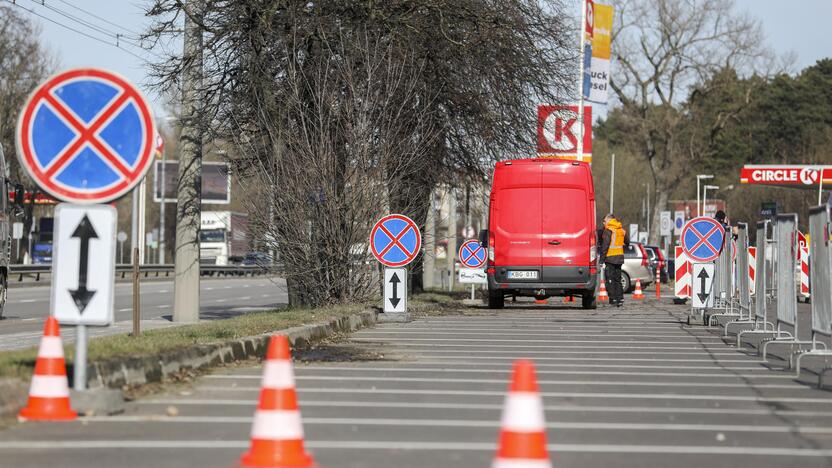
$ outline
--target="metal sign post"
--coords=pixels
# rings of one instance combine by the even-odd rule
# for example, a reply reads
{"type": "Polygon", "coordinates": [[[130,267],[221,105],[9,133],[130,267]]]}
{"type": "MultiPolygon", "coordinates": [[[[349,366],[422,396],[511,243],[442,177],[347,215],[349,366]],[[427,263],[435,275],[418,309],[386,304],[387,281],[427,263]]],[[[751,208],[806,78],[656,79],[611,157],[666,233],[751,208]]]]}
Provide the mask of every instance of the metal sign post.
{"type": "Polygon", "coordinates": [[[407,310],[407,271],[404,267],[415,259],[421,249],[421,234],[416,224],[409,217],[399,214],[390,214],[379,220],[372,229],[369,238],[371,251],[377,260],[386,267],[383,276],[383,309],[385,313],[385,318],[397,321],[409,321],[407,310]]]}
{"type": "Polygon", "coordinates": [[[77,326],[74,388],[85,390],[87,326],[109,326],[113,320],[113,300],[117,214],[115,208],[103,204],[123,197],[142,181],[153,160],[155,130],[151,108],[136,87],[118,75],[107,71],[87,68],[64,71],[50,78],[34,90],[23,107],[17,126],[16,141],[20,162],[30,176],[45,192],[64,202],[56,208],[53,248],[51,312],[60,323],[77,326]]]}
{"type": "Polygon", "coordinates": [[[702,274],[704,266],[692,269],[691,284],[693,290],[691,295],[692,301],[692,307],[688,319],[688,323],[701,320],[705,323],[705,311],[713,307],[714,301],[713,287],[715,272],[713,262],[720,256],[725,238],[725,230],[721,224],[712,218],[698,217],[687,222],[682,229],[681,236],[682,249],[688,260],[694,267],[698,264],[711,264],[711,269],[702,274]],[[706,294],[703,285],[703,278],[699,278],[698,275],[708,275],[704,282],[708,283],[706,302],[697,297],[696,287],[700,289],[699,294],[706,294]]]}

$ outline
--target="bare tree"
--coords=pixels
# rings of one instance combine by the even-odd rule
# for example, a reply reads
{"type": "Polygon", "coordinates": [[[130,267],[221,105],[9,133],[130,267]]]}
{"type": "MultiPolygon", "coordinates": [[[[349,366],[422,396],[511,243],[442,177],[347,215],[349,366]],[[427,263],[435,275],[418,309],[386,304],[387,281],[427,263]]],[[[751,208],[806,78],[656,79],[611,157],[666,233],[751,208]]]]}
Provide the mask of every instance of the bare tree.
{"type": "MultiPolygon", "coordinates": [[[[571,40],[560,0],[437,0],[374,2],[335,0],[324,2],[260,0],[208,1],[203,21],[206,119],[211,122],[209,136],[237,142],[240,150],[233,160],[235,168],[265,185],[256,189],[268,219],[262,224],[283,254],[294,245],[298,249],[284,261],[291,272],[290,295],[303,303],[354,299],[355,284],[326,291],[333,279],[341,281],[349,252],[361,255],[373,217],[385,211],[404,212],[424,226],[430,191],[438,183],[463,186],[467,177],[481,181],[495,159],[531,154],[534,144],[535,106],[541,102],[556,102],[572,88],[571,40]],[[339,252],[327,253],[328,245],[339,245],[339,252]],[[283,220],[308,220],[288,226],[283,220]]],[[[158,20],[147,36],[148,44],[163,44],[183,17],[182,3],[177,0],[154,0],[148,13],[158,20]]],[[[174,55],[155,68],[160,87],[175,87],[186,62],[174,55]]]]}
{"type": "MultiPolygon", "coordinates": [[[[33,201],[39,190],[20,166],[15,154],[15,136],[17,119],[30,92],[48,76],[56,68],[56,62],[42,45],[38,38],[40,31],[29,19],[10,6],[0,5],[0,142],[4,149],[10,178],[23,184],[26,189],[32,193],[33,201]]],[[[28,237],[33,221],[34,202],[26,207],[23,218],[24,228],[24,237],[28,237]]]]}
{"type": "MultiPolygon", "coordinates": [[[[763,34],[759,22],[748,15],[735,12],[734,0],[617,0],[616,5],[616,20],[613,32],[613,50],[615,69],[611,76],[611,86],[622,106],[619,116],[628,145],[648,163],[656,198],[651,218],[657,220],[665,209],[671,192],[684,179],[690,176],[694,163],[713,149],[707,146],[746,102],[740,101],[700,132],[683,132],[691,117],[681,105],[686,100],[692,85],[708,81],[721,70],[732,69],[747,73],[754,71],[755,66],[770,63],[770,54],[763,46],[763,34]]],[[[650,242],[659,242],[660,223],[652,223],[650,242]]]]}

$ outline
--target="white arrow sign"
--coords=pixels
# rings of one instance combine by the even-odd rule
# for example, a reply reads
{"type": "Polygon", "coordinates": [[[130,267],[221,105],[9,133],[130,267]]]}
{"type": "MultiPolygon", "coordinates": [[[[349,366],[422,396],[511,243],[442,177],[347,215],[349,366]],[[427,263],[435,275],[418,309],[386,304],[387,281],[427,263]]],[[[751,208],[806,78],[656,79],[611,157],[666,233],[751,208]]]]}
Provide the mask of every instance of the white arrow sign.
{"type": "Polygon", "coordinates": [[[385,268],[384,273],[384,313],[406,313],[407,307],[407,270],[404,268],[385,268]]]}
{"type": "Polygon", "coordinates": [[[695,309],[712,308],[714,304],[714,299],[712,290],[714,274],[714,263],[693,263],[692,274],[691,280],[692,284],[692,307],[695,309]]]}
{"type": "Polygon", "coordinates": [[[87,325],[109,325],[113,318],[113,292],[115,268],[116,209],[107,205],[84,205],[58,204],[55,213],[55,228],[53,244],[53,278],[51,292],[52,312],[61,324],[87,325]]]}

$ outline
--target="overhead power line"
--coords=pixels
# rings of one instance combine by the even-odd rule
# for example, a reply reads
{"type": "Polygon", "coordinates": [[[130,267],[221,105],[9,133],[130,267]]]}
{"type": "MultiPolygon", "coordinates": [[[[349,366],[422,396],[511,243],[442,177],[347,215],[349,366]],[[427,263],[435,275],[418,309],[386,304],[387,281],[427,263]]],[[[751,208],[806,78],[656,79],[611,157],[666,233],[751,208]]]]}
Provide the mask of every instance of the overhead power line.
{"type": "MultiPolygon", "coordinates": [[[[82,20],[75,19],[66,13],[61,15],[72,20],[98,33],[102,33],[109,36],[112,40],[107,40],[89,33],[67,24],[39,13],[32,8],[27,8],[13,0],[3,0],[7,3],[9,3],[39,18],[82,36],[93,40],[116,48],[130,55],[143,61],[147,61],[147,59],[122,46],[120,39],[124,38],[125,43],[134,47],[141,48],[141,47],[123,36],[119,34],[107,33],[98,28],[86,23],[82,20]]],[[[53,11],[57,9],[46,5],[45,1],[37,2],[30,0],[36,5],[46,7],[53,11]]],[[[143,50],[154,55],[153,53],[142,48],[143,50]]],[[[62,12],[56,11],[60,14],[62,12]]]]}
{"type": "Polygon", "coordinates": [[[91,17],[97,19],[128,33],[137,39],[141,35],[127,28],[119,24],[106,19],[89,11],[71,3],[65,0],[58,0],[59,2],[86,14],[91,17]]]}

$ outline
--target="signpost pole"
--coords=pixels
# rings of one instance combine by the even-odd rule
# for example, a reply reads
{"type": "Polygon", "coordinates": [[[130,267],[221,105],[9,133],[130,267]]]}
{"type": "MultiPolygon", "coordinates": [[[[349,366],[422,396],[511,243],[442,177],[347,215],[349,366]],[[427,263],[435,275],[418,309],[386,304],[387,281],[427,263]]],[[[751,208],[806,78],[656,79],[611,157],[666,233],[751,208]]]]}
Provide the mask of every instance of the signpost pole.
{"type": "Polygon", "coordinates": [[[577,140],[577,155],[576,160],[583,161],[583,143],[585,130],[583,117],[584,111],[583,85],[585,70],[586,25],[587,4],[587,0],[581,0],[581,22],[579,26],[580,38],[579,65],[578,88],[578,122],[579,134],[577,140]]]}
{"type": "Polygon", "coordinates": [[[610,188],[609,213],[614,213],[614,192],[615,170],[615,153],[612,153],[611,158],[610,188]]]}
{"type": "Polygon", "coordinates": [[[159,228],[159,264],[165,264],[165,220],[166,198],[166,178],[165,174],[166,158],[166,151],[162,151],[161,178],[160,182],[161,194],[160,215],[159,228]]]}
{"type": "Polygon", "coordinates": [[[87,356],[87,342],[86,325],[82,324],[78,324],[76,327],[76,350],[73,371],[73,388],[77,391],[82,391],[86,390],[86,378],[87,356]]]}
{"type": "Polygon", "coordinates": [[[133,337],[138,337],[140,333],[140,273],[138,260],[139,258],[139,253],[138,248],[133,250],[133,271],[132,278],[133,284],[132,311],[133,333],[133,337]]]}

